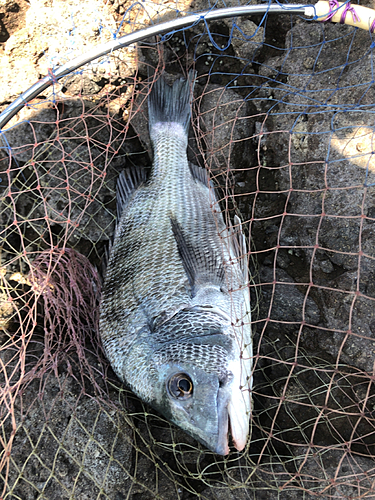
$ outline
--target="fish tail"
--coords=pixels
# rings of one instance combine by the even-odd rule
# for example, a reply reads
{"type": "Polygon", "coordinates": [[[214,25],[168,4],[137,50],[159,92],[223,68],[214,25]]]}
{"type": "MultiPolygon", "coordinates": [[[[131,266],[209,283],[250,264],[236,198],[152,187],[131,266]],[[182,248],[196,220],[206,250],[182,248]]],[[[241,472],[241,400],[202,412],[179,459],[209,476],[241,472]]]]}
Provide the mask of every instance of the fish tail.
{"type": "Polygon", "coordinates": [[[153,130],[156,125],[162,123],[176,123],[182,125],[187,135],[189,129],[191,113],[191,104],[192,88],[194,85],[196,75],[196,71],[190,70],[187,79],[183,78],[177,79],[170,87],[162,76],[154,83],[148,99],[149,125],[150,136],[153,137],[153,130]]]}

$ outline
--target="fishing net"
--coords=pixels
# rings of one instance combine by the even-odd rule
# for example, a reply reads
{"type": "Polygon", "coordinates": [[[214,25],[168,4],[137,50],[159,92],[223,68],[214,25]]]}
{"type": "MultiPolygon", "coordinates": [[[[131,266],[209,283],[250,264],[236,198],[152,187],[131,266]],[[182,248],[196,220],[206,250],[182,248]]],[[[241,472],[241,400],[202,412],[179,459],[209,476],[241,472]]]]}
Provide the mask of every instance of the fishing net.
{"type": "MultiPolygon", "coordinates": [[[[6,499],[208,499],[352,499],[375,498],[375,260],[375,202],[373,34],[343,25],[313,22],[285,14],[202,22],[162,38],[154,38],[100,58],[65,77],[27,105],[0,133],[0,376],[1,380],[0,435],[0,497],[6,499]],[[115,184],[124,165],[149,166],[152,156],[147,130],[147,100],[149,67],[175,76],[194,66],[198,73],[188,154],[191,161],[208,169],[228,224],[236,213],[243,220],[250,253],[254,373],[251,437],[245,450],[219,458],[139,401],[115,376],[103,354],[97,328],[103,260],[114,231],[116,213],[115,184]]],[[[0,1],[1,109],[50,70],[99,43],[189,11],[194,12],[214,7],[210,2],[199,2],[41,1],[0,1]]],[[[214,8],[227,6],[219,1],[214,8]]]]}

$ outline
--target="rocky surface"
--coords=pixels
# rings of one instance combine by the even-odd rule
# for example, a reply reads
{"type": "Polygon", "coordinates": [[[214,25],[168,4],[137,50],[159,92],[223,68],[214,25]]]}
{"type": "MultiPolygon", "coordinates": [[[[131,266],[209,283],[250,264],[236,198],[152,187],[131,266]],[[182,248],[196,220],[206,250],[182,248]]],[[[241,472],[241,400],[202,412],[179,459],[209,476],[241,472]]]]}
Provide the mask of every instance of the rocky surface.
{"type": "MultiPolygon", "coordinates": [[[[12,449],[12,456],[16,466],[11,467],[9,475],[10,494],[29,500],[42,496],[51,499],[79,498],[83,500],[90,500],[100,495],[100,491],[105,491],[108,498],[122,498],[122,493],[129,490],[132,482],[129,473],[132,468],[132,431],[125,421],[122,408],[109,407],[93,397],[82,396],[80,387],[71,376],[60,373],[57,377],[51,374],[40,381],[36,380],[24,391],[22,402],[27,409],[18,425],[16,437],[12,449]],[[43,398],[36,398],[40,390],[42,383],[43,398]]],[[[16,405],[15,410],[18,415],[22,415],[22,408],[16,405]]],[[[109,396],[115,400],[118,395],[114,389],[109,396]]],[[[62,363],[60,370],[65,369],[62,363]]]]}
{"type": "MultiPolygon", "coordinates": [[[[226,499],[369,498],[373,495],[375,436],[373,371],[375,347],[374,189],[372,52],[369,34],[344,26],[315,24],[280,16],[260,26],[261,18],[236,20],[230,45],[232,19],[212,23],[210,37],[200,24],[158,45],[145,43],[97,60],[33,101],[9,123],[0,148],[1,223],[7,242],[1,246],[0,303],[1,350],[2,382],[17,396],[2,406],[3,430],[13,446],[5,498],[150,499],[226,499]],[[43,322],[42,307],[31,309],[34,282],[27,269],[42,250],[62,246],[73,247],[99,265],[115,225],[115,181],[124,164],[149,165],[152,154],[147,133],[146,103],[148,68],[161,64],[171,76],[181,72],[194,60],[198,74],[188,158],[209,168],[229,215],[239,210],[250,229],[254,259],[251,263],[255,356],[254,409],[250,444],[243,454],[231,453],[227,460],[216,457],[144,406],[118,383],[91,333],[66,335],[62,314],[43,322]],[[30,311],[38,311],[33,338],[23,346],[24,332],[16,326],[34,317],[30,311]],[[17,360],[25,351],[28,370],[24,385],[18,385],[25,372],[17,360]],[[44,334],[52,323],[56,331],[56,342],[44,334]],[[42,359],[48,370],[32,372],[42,359]]],[[[120,1],[0,0],[0,109],[51,69],[117,34],[176,16],[175,3],[144,2],[134,7],[120,1]]],[[[82,302],[64,302],[70,319],[80,317],[82,302]]],[[[61,271],[72,289],[78,278],[71,268],[61,271]]],[[[188,8],[202,11],[208,4],[197,1],[188,8]]],[[[47,290],[52,304],[58,294],[52,284],[47,290]]]]}
{"type": "MultiPolygon", "coordinates": [[[[338,51],[338,26],[328,26],[325,30],[326,43],[321,53],[311,46],[322,39],[322,27],[316,26],[307,32],[303,24],[297,24],[293,31],[293,45],[312,48],[289,53],[282,66],[288,86],[301,90],[284,99],[287,104],[277,102],[265,124],[266,131],[275,126],[286,133],[265,134],[263,142],[265,150],[277,150],[278,154],[274,172],[278,189],[286,194],[282,210],[284,219],[276,241],[282,248],[277,254],[278,265],[299,281],[313,284],[310,293],[320,307],[322,332],[317,331],[317,346],[335,359],[369,372],[373,370],[374,338],[370,327],[374,294],[372,287],[374,270],[372,234],[372,208],[375,200],[372,186],[374,179],[371,138],[372,131],[367,112],[371,113],[374,90],[365,83],[371,80],[371,59],[362,49],[368,36],[365,32],[358,33],[349,56],[338,51]],[[304,266],[303,274],[296,266],[296,260],[284,252],[294,253],[297,247],[298,259],[304,266]],[[328,71],[329,62],[335,53],[337,67],[328,71]],[[361,59],[360,77],[355,61],[361,59]],[[290,133],[290,146],[285,140],[290,133]]],[[[272,89],[273,99],[280,98],[281,86],[272,89]]],[[[281,66],[281,58],[273,61],[274,69],[281,66]]],[[[290,46],[291,34],[286,37],[290,46]]]]}
{"type": "MultiPolygon", "coordinates": [[[[100,43],[110,40],[117,29],[115,20],[107,2],[96,0],[92,1],[68,2],[61,0],[32,0],[28,2],[21,0],[3,0],[1,8],[4,12],[2,17],[3,31],[3,43],[0,62],[2,69],[0,83],[0,102],[8,102],[12,100],[42,77],[48,74],[49,70],[64,64],[100,43]]],[[[99,59],[92,63],[83,76],[70,75],[64,82],[66,86],[74,94],[82,90],[91,93],[96,93],[100,90],[102,81],[112,74],[116,74],[123,78],[134,70],[134,50],[128,49],[118,53],[114,59],[99,59]]]]}

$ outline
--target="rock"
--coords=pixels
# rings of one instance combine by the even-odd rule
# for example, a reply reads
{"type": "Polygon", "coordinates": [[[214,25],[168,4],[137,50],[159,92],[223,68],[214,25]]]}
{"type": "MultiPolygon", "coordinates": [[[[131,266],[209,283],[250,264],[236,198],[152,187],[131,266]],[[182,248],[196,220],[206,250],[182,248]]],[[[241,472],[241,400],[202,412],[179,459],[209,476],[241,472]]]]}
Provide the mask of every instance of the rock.
{"type": "Polygon", "coordinates": [[[16,304],[12,301],[10,301],[8,295],[3,292],[0,292],[0,330],[8,329],[10,325],[14,318],[16,311],[16,304]]]}
{"type": "Polygon", "coordinates": [[[204,152],[207,166],[212,173],[225,171],[228,169],[236,169],[240,165],[251,155],[249,141],[245,140],[252,136],[253,125],[247,118],[249,115],[249,108],[247,102],[238,94],[235,91],[221,87],[217,85],[209,84],[204,89],[204,95],[198,100],[199,113],[200,117],[199,122],[201,133],[200,141],[204,146],[204,152]]]}
{"type": "Polygon", "coordinates": [[[42,104],[41,110],[37,104],[29,114],[28,119],[6,130],[5,136],[16,161],[27,161],[26,165],[13,179],[13,188],[16,192],[25,181],[29,189],[21,194],[17,195],[18,210],[13,217],[25,220],[26,227],[38,234],[42,234],[49,227],[59,226],[67,228],[71,243],[75,245],[80,238],[93,242],[111,239],[114,229],[116,204],[115,203],[115,184],[117,177],[124,164],[119,152],[124,140],[123,130],[116,130],[116,115],[108,115],[90,102],[80,100],[64,100],[54,106],[42,104]],[[58,132],[53,126],[57,115],[64,121],[58,132]],[[112,212],[103,208],[110,203],[112,212]],[[83,113],[88,114],[83,121],[83,113]]]}
{"type": "MultiPolygon", "coordinates": [[[[372,372],[375,349],[375,337],[369,326],[372,320],[371,305],[375,297],[373,260],[375,244],[371,207],[375,205],[375,192],[371,187],[375,180],[372,155],[372,113],[375,96],[373,87],[366,88],[366,93],[360,83],[372,79],[371,61],[365,53],[369,33],[356,31],[356,40],[350,58],[363,61],[361,65],[347,62],[347,54],[339,50],[339,38],[351,28],[337,25],[324,25],[325,44],[319,45],[323,38],[323,27],[315,23],[308,31],[299,21],[286,37],[286,48],[300,47],[287,53],[285,58],[275,57],[267,65],[277,74],[281,67],[291,88],[298,89],[290,99],[284,93],[284,85],[276,85],[271,89],[273,102],[278,101],[277,105],[271,108],[264,122],[265,129],[277,132],[262,135],[263,149],[262,154],[278,189],[288,197],[283,205],[270,207],[269,200],[260,198],[257,214],[270,216],[284,212],[277,240],[268,238],[268,247],[279,244],[277,263],[299,283],[313,282],[310,294],[319,308],[321,331],[315,335],[315,344],[337,362],[341,362],[372,372]],[[354,108],[359,101],[362,105],[360,113],[354,108]],[[299,258],[289,254],[298,248],[299,258]]],[[[294,317],[290,310],[286,316],[294,317]]]]}
{"type": "Polygon", "coordinates": [[[243,469],[242,478],[246,477],[246,487],[242,486],[240,478],[230,486],[218,484],[203,491],[210,500],[240,499],[257,500],[267,500],[275,498],[282,500],[298,500],[302,498],[306,500],[337,498],[346,499],[356,498],[360,495],[372,495],[371,473],[374,467],[373,460],[359,456],[354,457],[339,448],[326,450],[312,447],[302,446],[293,448],[294,456],[290,462],[282,464],[278,462],[276,457],[269,457],[269,463],[255,465],[248,477],[243,469]]]}
{"type": "MultiPolygon", "coordinates": [[[[3,69],[0,76],[0,103],[11,101],[42,77],[48,74],[49,70],[61,65],[99,44],[113,38],[113,34],[116,30],[116,25],[108,8],[100,0],[84,0],[80,2],[57,0],[41,2],[35,0],[30,2],[30,6],[25,15],[25,22],[19,23],[18,27],[5,42],[4,51],[0,58],[0,63],[3,69]]],[[[67,91],[71,90],[71,95],[85,91],[92,94],[98,92],[100,88],[94,80],[108,79],[113,75],[120,73],[123,78],[127,75],[131,75],[135,69],[135,47],[118,50],[114,57],[102,57],[90,63],[90,70],[85,69],[84,85],[81,77],[69,76],[61,80],[61,84],[56,85],[55,92],[65,87],[67,91]]]]}
{"type": "Polygon", "coordinates": [[[210,487],[203,491],[204,498],[211,500],[248,500],[254,498],[251,491],[249,491],[249,488],[237,488],[233,484],[233,489],[229,486],[224,486],[217,484],[210,487]]]}
{"type": "MultiPolygon", "coordinates": [[[[310,296],[305,297],[305,295],[293,280],[286,272],[281,269],[276,269],[276,276],[274,277],[272,269],[263,266],[260,277],[262,284],[262,290],[261,311],[260,313],[261,317],[267,317],[274,322],[285,322],[282,329],[295,329],[295,325],[298,325],[302,321],[312,325],[317,325],[320,318],[319,308],[310,296]],[[274,280],[278,283],[273,285],[274,280]],[[291,326],[287,324],[294,324],[291,326]]],[[[279,324],[275,328],[280,329],[279,324]]]]}
{"type": "Polygon", "coordinates": [[[58,112],[58,108],[55,104],[36,99],[27,106],[22,109],[16,117],[12,118],[3,131],[0,151],[0,155],[7,159],[9,155],[18,162],[26,162],[30,160],[35,152],[35,148],[40,149],[42,144],[52,136],[55,131],[58,112]]]}
{"type": "Polygon", "coordinates": [[[29,3],[25,0],[0,0],[0,44],[4,43],[10,36],[23,26],[28,8],[30,7],[29,3]]]}
{"type": "Polygon", "coordinates": [[[299,465],[303,467],[302,472],[298,474],[298,481],[301,481],[301,487],[312,492],[320,498],[344,498],[346,499],[358,497],[361,493],[372,492],[372,482],[370,473],[374,468],[374,463],[371,459],[359,456],[354,457],[341,448],[335,449],[323,450],[305,447],[302,447],[295,450],[296,456],[296,469],[299,465]]]}
{"type": "Polygon", "coordinates": [[[2,69],[0,77],[0,103],[6,102],[7,103],[14,100],[20,94],[26,90],[39,79],[40,74],[34,63],[30,60],[28,56],[24,57],[20,54],[15,57],[9,58],[8,54],[0,54],[0,65],[2,69]],[[12,60],[16,60],[16,62],[11,62],[12,60]]]}
{"type": "Polygon", "coordinates": [[[12,459],[23,466],[22,479],[16,468],[11,467],[8,480],[8,486],[10,493],[29,500],[41,491],[51,500],[70,498],[73,491],[76,497],[85,500],[96,498],[100,491],[104,490],[113,498],[130,488],[131,482],[129,475],[132,468],[132,432],[123,419],[121,410],[107,407],[97,399],[82,394],[79,387],[72,377],[62,374],[57,377],[51,373],[41,380],[43,398],[40,393],[39,381],[35,380],[24,390],[23,403],[28,410],[22,419],[19,406],[16,415],[18,430],[12,446],[12,459]]]}
{"type": "MultiPolygon", "coordinates": [[[[244,17],[240,17],[235,20],[235,30],[234,28],[231,44],[234,50],[235,56],[245,61],[247,64],[252,61],[255,55],[261,46],[264,39],[264,27],[259,27],[252,21],[244,17]]],[[[233,21],[232,17],[224,20],[230,30],[232,29],[233,21]]]]}

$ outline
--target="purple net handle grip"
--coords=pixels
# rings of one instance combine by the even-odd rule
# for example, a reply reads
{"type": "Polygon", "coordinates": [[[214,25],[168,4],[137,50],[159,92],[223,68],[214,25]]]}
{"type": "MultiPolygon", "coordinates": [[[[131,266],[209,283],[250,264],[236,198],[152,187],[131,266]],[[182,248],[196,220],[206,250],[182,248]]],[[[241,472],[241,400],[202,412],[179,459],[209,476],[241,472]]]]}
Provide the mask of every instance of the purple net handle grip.
{"type": "Polygon", "coordinates": [[[358,5],[352,5],[346,2],[339,2],[336,0],[325,1],[321,0],[315,4],[315,19],[322,22],[329,21],[353,26],[374,32],[375,28],[375,10],[358,5]]]}

